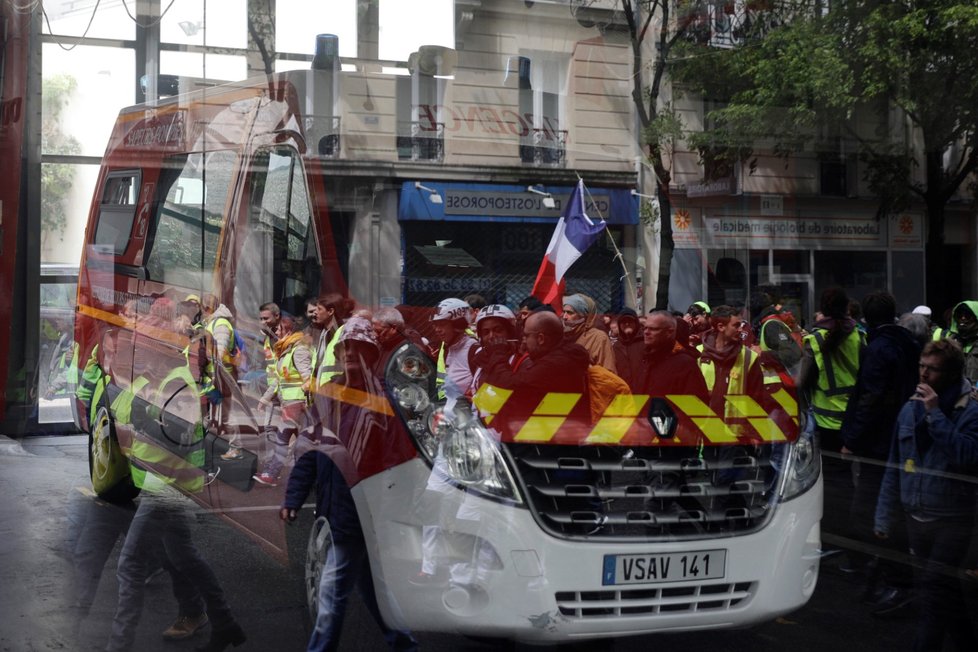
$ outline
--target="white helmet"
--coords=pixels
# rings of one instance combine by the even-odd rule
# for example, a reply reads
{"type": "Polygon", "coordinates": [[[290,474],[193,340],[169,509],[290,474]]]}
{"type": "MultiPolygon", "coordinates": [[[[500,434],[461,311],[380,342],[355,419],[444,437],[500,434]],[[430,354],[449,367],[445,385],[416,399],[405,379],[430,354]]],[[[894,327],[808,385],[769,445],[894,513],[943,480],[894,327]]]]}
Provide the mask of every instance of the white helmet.
{"type": "Polygon", "coordinates": [[[470,309],[469,304],[463,300],[456,298],[449,298],[441,301],[438,305],[435,312],[431,317],[431,321],[446,320],[463,320],[468,321],[468,316],[470,309]]]}
{"type": "Polygon", "coordinates": [[[516,325],[516,319],[515,315],[507,306],[499,304],[491,304],[480,309],[476,316],[475,321],[476,330],[478,330],[479,323],[484,319],[491,318],[497,318],[506,321],[508,325],[515,329],[516,325]]]}

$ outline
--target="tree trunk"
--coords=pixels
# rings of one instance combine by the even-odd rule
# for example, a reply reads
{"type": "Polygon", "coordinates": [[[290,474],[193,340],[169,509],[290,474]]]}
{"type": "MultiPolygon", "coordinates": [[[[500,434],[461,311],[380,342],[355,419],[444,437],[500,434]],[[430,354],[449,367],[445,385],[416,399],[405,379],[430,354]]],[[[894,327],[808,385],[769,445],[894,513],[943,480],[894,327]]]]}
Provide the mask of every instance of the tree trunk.
{"type": "Polygon", "coordinates": [[[660,228],[659,232],[660,244],[658,278],[656,293],[655,310],[668,310],[671,267],[674,249],[673,230],[671,210],[671,197],[669,191],[671,176],[668,170],[664,167],[661,152],[654,150],[649,154],[657,179],[658,195],[660,211],[660,228]]]}

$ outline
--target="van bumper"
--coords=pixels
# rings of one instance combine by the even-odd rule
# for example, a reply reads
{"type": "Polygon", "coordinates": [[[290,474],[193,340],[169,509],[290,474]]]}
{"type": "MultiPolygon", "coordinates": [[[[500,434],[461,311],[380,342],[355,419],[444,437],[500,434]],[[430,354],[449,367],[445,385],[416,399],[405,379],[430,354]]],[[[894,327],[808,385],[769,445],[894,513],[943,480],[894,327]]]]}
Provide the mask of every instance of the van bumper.
{"type": "Polygon", "coordinates": [[[353,489],[368,546],[378,602],[387,623],[395,628],[514,639],[540,643],[674,631],[743,627],[766,621],[804,606],[813,593],[819,574],[822,479],[810,491],[780,505],[766,526],[757,532],[732,537],[695,540],[615,543],[559,539],[542,531],[527,508],[501,504],[436,482],[428,485],[430,470],[418,459],[362,481],[353,489]],[[689,580],[608,586],[602,583],[605,555],[679,553],[724,550],[725,562],[722,577],[699,581],[689,580]],[[424,567],[431,575],[418,576],[424,567]]]}

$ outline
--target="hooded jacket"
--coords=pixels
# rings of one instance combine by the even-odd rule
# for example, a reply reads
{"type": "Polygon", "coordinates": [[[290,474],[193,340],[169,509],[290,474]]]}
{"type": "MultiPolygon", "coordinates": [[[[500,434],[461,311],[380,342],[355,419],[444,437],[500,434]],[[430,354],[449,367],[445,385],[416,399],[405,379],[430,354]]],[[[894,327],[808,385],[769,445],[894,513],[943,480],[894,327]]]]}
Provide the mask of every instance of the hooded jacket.
{"type": "Polygon", "coordinates": [[[867,346],[864,351],[860,365],[856,387],[848,402],[840,433],[846,447],[858,455],[884,460],[888,458],[894,424],[901,409],[914,391],[919,378],[918,369],[920,346],[909,330],[895,324],[885,324],[874,329],[869,333],[867,346]]]}
{"type": "Polygon", "coordinates": [[[645,374],[645,365],[643,361],[643,356],[645,349],[642,330],[635,311],[630,309],[624,309],[620,315],[619,320],[619,339],[612,345],[615,358],[615,372],[630,386],[632,393],[641,393],[645,374]],[[627,317],[635,321],[636,329],[630,338],[626,337],[620,328],[621,320],[627,317]]]}
{"type": "MultiPolygon", "coordinates": [[[[978,321],[970,332],[962,332],[957,323],[952,317],[950,328],[945,331],[946,337],[959,343],[965,354],[965,363],[964,376],[973,384],[978,383],[978,338],[978,321]]],[[[969,300],[961,302],[955,306],[952,315],[963,307],[968,309],[978,319],[978,301],[969,300]]],[[[942,333],[939,329],[936,333],[942,333]]]]}

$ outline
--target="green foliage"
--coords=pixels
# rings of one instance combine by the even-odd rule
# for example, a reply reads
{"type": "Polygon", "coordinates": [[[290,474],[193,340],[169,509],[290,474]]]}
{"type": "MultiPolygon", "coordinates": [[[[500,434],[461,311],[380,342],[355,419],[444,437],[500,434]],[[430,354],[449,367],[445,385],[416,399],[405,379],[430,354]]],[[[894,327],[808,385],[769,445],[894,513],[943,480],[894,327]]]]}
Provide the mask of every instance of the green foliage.
{"type": "Polygon", "coordinates": [[[685,132],[683,120],[671,103],[665,103],[644,128],[642,135],[644,145],[650,145],[654,147],[661,147],[682,138],[685,132]]]}
{"type": "MultiPolygon", "coordinates": [[[[77,139],[63,131],[61,120],[64,110],[77,87],[77,82],[73,76],[63,74],[42,79],[42,112],[41,145],[43,154],[66,155],[77,155],[80,151],[80,145],[77,139]]],[[[41,168],[41,220],[42,238],[46,240],[54,236],[63,241],[67,221],[65,201],[72,188],[75,172],[74,166],[62,163],[44,163],[41,168]]]]}

